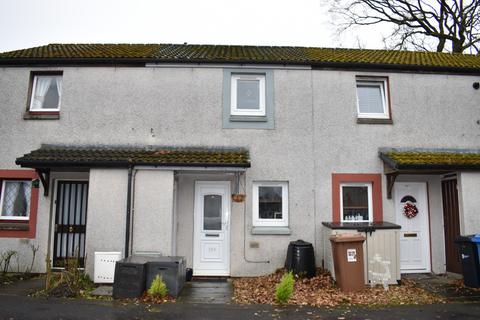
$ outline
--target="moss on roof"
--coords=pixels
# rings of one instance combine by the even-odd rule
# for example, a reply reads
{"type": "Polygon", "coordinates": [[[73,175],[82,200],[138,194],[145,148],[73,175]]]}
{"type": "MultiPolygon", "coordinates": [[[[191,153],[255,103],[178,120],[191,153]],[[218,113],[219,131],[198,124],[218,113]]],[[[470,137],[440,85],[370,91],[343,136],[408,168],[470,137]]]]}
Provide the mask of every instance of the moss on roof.
{"type": "Polygon", "coordinates": [[[84,147],[42,146],[42,147],[16,159],[16,164],[26,167],[82,166],[116,166],[121,167],[138,164],[146,165],[191,166],[219,166],[250,167],[250,162],[248,151],[242,148],[221,149],[207,148],[183,148],[165,147],[149,149],[141,148],[93,147],[95,148],[84,147]]]}
{"type": "Polygon", "coordinates": [[[213,62],[220,63],[237,62],[320,65],[338,65],[357,64],[376,66],[399,66],[422,69],[433,68],[480,69],[480,57],[475,55],[428,52],[396,51],[388,50],[344,49],[309,47],[265,46],[206,45],[152,44],[50,44],[48,45],[0,53],[0,64],[6,64],[39,60],[46,62],[77,60],[84,62],[106,61],[115,62],[141,61],[160,62],[213,62]]]}
{"type": "Polygon", "coordinates": [[[403,151],[395,150],[386,151],[380,152],[380,157],[392,167],[396,169],[409,168],[443,168],[447,169],[464,168],[480,169],[480,150],[437,150],[407,150],[403,151]]]}

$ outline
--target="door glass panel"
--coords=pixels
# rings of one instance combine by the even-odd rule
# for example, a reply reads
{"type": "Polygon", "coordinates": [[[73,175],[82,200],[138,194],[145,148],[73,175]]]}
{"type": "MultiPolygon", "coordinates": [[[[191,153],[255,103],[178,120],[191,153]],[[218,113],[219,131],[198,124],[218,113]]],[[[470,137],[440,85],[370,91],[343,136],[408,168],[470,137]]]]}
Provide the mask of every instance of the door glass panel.
{"type": "Polygon", "coordinates": [[[203,226],[204,230],[221,230],[222,216],[222,196],[218,195],[204,195],[204,224],[203,226]]]}

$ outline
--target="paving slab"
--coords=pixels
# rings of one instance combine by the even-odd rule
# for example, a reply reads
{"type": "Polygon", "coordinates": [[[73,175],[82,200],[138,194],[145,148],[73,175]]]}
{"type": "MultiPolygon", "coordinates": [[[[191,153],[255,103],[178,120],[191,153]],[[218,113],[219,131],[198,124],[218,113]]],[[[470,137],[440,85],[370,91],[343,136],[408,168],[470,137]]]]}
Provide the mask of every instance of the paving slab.
{"type": "Polygon", "coordinates": [[[111,286],[99,286],[90,293],[93,296],[106,296],[111,297],[113,294],[113,287],[111,286]]]}
{"type": "Polygon", "coordinates": [[[200,304],[204,303],[213,304],[228,304],[232,302],[233,290],[233,286],[231,281],[226,281],[203,280],[197,281],[186,282],[184,287],[180,295],[177,299],[178,302],[185,303],[191,303],[200,304]]]}

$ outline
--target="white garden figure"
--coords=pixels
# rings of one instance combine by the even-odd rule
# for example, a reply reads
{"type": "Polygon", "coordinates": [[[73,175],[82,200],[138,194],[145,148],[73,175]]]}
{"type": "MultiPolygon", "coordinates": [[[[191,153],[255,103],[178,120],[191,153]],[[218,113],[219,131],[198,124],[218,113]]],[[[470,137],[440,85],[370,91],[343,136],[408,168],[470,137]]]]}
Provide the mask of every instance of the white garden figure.
{"type": "Polygon", "coordinates": [[[379,265],[380,267],[376,269],[384,270],[384,272],[377,272],[370,270],[369,273],[371,276],[370,284],[372,288],[373,287],[377,284],[382,284],[386,292],[387,289],[388,291],[388,282],[391,278],[390,267],[390,263],[392,262],[385,260],[384,261],[378,253],[374,255],[373,259],[369,262],[372,266],[379,265]]]}

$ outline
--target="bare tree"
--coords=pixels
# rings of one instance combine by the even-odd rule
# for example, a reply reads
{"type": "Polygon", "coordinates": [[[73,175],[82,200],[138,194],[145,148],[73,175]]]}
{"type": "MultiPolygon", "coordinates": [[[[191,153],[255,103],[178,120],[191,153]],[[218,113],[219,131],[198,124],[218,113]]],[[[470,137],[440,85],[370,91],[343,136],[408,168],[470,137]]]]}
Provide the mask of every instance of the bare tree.
{"type": "Polygon", "coordinates": [[[419,50],[443,52],[447,51],[460,53],[466,51],[478,53],[480,45],[480,0],[327,0],[330,4],[330,12],[334,13],[340,31],[344,31],[354,26],[367,26],[381,24],[393,26],[392,33],[384,41],[390,49],[404,49],[411,48],[419,50]]]}

